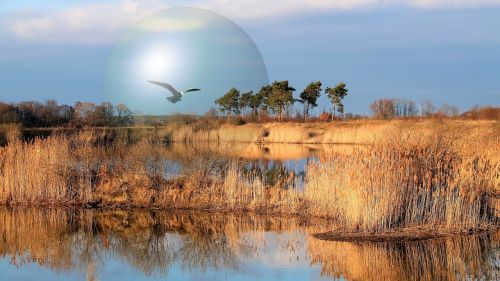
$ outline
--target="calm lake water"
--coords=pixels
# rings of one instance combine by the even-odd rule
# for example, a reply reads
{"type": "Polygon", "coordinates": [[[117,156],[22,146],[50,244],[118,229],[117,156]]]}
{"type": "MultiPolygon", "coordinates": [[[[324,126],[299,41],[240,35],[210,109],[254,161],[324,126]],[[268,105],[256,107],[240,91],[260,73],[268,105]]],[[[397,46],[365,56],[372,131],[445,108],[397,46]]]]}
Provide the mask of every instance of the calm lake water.
{"type": "Polygon", "coordinates": [[[311,234],[325,230],[328,224],[323,221],[303,220],[293,217],[281,217],[244,214],[229,214],[180,211],[111,210],[12,209],[0,209],[0,280],[463,280],[467,279],[500,280],[500,233],[485,235],[465,236],[416,242],[394,243],[359,243],[324,241],[314,238],[311,234]]]}

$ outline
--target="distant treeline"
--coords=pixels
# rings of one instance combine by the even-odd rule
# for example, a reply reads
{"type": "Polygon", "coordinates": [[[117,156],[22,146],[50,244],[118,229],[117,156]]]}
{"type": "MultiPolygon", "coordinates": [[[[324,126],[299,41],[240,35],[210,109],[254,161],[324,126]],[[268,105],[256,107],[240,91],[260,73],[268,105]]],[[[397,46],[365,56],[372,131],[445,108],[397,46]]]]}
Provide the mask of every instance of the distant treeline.
{"type": "MultiPolygon", "coordinates": [[[[270,112],[276,115],[281,123],[284,114],[289,118],[295,102],[301,103],[303,107],[302,111],[297,111],[295,117],[306,120],[308,118],[310,110],[318,105],[317,103],[322,91],[322,81],[316,81],[312,82],[299,94],[298,98],[294,97],[293,92],[297,90],[290,85],[288,80],[274,82],[270,85],[264,85],[256,94],[251,91],[241,93],[238,89],[232,88],[223,96],[214,101],[220,112],[227,115],[228,120],[231,114],[242,115],[247,109],[251,109],[251,115],[260,117],[262,114],[267,116],[270,112]]],[[[345,83],[341,82],[334,87],[327,87],[324,91],[332,105],[332,110],[330,114],[332,119],[337,113],[344,114],[343,98],[347,96],[348,90],[345,83]]]]}
{"type": "MultiPolygon", "coordinates": [[[[317,116],[313,116],[309,113],[311,109],[317,106],[317,99],[321,93],[321,82],[311,82],[297,98],[293,98],[293,88],[288,85],[288,81],[280,81],[264,87],[258,93],[248,92],[240,93],[238,89],[233,88],[215,102],[219,107],[219,111],[212,107],[206,114],[204,118],[212,119],[221,117],[220,113],[229,120],[238,124],[253,122],[292,121],[296,122],[307,121],[328,121],[338,119],[356,119],[369,117],[344,113],[344,106],[341,100],[348,94],[344,83],[340,83],[336,86],[325,90],[332,103],[332,110],[328,112],[324,111],[317,116]],[[295,102],[303,105],[301,109],[293,112],[295,102]]],[[[44,103],[36,101],[25,101],[17,103],[0,103],[0,124],[19,124],[26,128],[61,127],[110,127],[140,125],[162,125],[168,123],[190,123],[195,122],[202,117],[194,115],[183,115],[177,114],[165,116],[134,116],[131,110],[124,104],[114,105],[108,102],[97,104],[89,102],[77,102],[73,105],[59,104],[52,99],[44,103]]],[[[370,106],[372,117],[377,119],[455,117],[471,119],[500,119],[500,108],[488,106],[484,107],[476,106],[461,114],[457,107],[444,104],[437,108],[432,102],[427,100],[419,104],[409,99],[392,98],[394,99],[379,99],[373,102],[370,106]]]]}
{"type": "Polygon", "coordinates": [[[36,101],[27,101],[10,104],[0,102],[0,123],[19,123],[28,128],[41,127],[49,127],[70,126],[74,127],[87,126],[99,127],[116,126],[127,126],[133,124],[132,112],[125,104],[113,105],[108,102],[104,102],[99,105],[91,102],[77,102],[72,106],[63,104],[59,105],[55,100],[49,100],[44,103],[36,101]]]}
{"type": "MultiPolygon", "coordinates": [[[[271,85],[264,85],[256,94],[252,91],[242,92],[235,88],[231,88],[227,93],[215,101],[219,112],[226,115],[228,119],[233,115],[249,115],[260,120],[263,115],[266,120],[270,113],[275,115],[280,122],[284,118],[298,120],[306,120],[311,117],[321,120],[328,120],[366,117],[345,113],[343,100],[348,94],[346,84],[342,82],[333,87],[325,87],[324,92],[331,104],[331,109],[328,113],[325,109],[318,117],[310,116],[310,110],[318,106],[318,100],[322,92],[322,81],[314,81],[307,85],[297,97],[293,96],[296,89],[289,85],[289,80],[274,81],[271,85]],[[295,103],[302,103],[302,109],[293,112],[295,103]]],[[[440,107],[436,107],[432,101],[426,100],[419,104],[410,99],[392,98],[376,99],[369,107],[373,117],[379,119],[386,119],[416,117],[459,117],[482,119],[498,119],[500,109],[497,107],[475,107],[461,114],[458,107],[443,103],[440,107]]],[[[217,114],[213,108],[210,115],[217,114]]]]}

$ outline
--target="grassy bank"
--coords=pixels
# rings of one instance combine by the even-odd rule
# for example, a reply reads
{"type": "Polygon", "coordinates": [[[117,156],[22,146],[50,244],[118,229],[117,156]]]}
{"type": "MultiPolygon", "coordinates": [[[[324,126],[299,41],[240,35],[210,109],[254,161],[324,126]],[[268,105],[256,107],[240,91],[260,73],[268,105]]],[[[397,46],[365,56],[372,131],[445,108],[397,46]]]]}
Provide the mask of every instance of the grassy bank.
{"type": "Polygon", "coordinates": [[[286,177],[268,186],[260,175],[238,161],[232,161],[208,151],[191,154],[179,153],[179,161],[186,163],[183,177],[170,178],[165,176],[169,166],[165,157],[167,153],[164,147],[156,144],[157,137],[147,138],[133,145],[117,139],[110,143],[102,136],[87,132],[68,136],[54,136],[29,143],[13,142],[0,149],[0,205],[20,205],[114,207],[120,208],[137,207],[172,209],[191,209],[291,214],[307,217],[322,217],[332,219],[336,222],[322,237],[334,239],[343,233],[359,233],[368,235],[394,231],[399,229],[434,230],[444,233],[471,232],[498,228],[500,213],[500,158],[496,152],[499,148],[498,131],[466,130],[460,127],[438,125],[422,128],[423,123],[391,130],[374,145],[346,153],[340,153],[333,150],[321,156],[319,162],[310,162],[303,191],[287,188],[286,177]]]}
{"type": "Polygon", "coordinates": [[[158,128],[158,132],[161,138],[177,142],[233,142],[256,143],[292,143],[315,144],[372,144],[386,140],[388,136],[396,134],[409,134],[416,131],[426,134],[432,133],[436,127],[446,127],[450,130],[460,131],[463,139],[472,140],[478,140],[484,137],[494,137],[499,138],[498,133],[500,129],[500,124],[496,121],[452,120],[427,120],[394,120],[390,121],[378,120],[355,120],[346,122],[320,123],[273,123],[237,125],[225,124],[174,124],[158,128]]]}
{"type": "Polygon", "coordinates": [[[243,125],[230,124],[208,119],[202,119],[186,122],[173,122],[163,126],[149,126],[102,128],[60,128],[28,129],[24,130],[24,140],[32,140],[37,137],[44,138],[54,134],[62,134],[71,135],[83,132],[105,135],[111,140],[118,139],[136,143],[144,139],[155,139],[162,142],[171,143],[248,143],[271,144],[354,144],[364,145],[384,142],[389,138],[397,134],[407,135],[417,131],[423,134],[432,134],[437,127],[444,127],[459,134],[461,139],[468,143],[486,138],[499,141],[500,122],[492,120],[426,119],[404,120],[359,120],[307,123],[251,123],[243,125]]]}

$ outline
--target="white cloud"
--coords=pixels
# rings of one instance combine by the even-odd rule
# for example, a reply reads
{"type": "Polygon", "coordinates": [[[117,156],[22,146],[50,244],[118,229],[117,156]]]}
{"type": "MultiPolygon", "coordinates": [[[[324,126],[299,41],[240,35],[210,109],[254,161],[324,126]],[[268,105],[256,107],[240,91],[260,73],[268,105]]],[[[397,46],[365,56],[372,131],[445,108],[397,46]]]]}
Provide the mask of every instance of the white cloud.
{"type": "Polygon", "coordinates": [[[349,10],[363,8],[380,8],[390,6],[401,6],[423,8],[464,8],[473,7],[496,6],[500,5],[500,0],[204,0],[200,1],[192,0],[187,2],[194,5],[220,12],[233,18],[242,19],[251,19],[258,18],[282,16],[294,14],[332,10],[349,10]]]}
{"type": "Polygon", "coordinates": [[[342,10],[358,8],[361,7],[374,5],[381,0],[334,0],[293,0],[289,1],[285,0],[242,0],[238,1],[224,0],[207,0],[205,1],[198,2],[198,6],[217,11],[232,18],[243,19],[250,19],[283,16],[293,14],[314,12],[327,9],[330,10],[342,10]]]}
{"type": "Polygon", "coordinates": [[[168,7],[163,2],[156,0],[149,0],[139,1],[128,0],[115,3],[98,3],[73,6],[66,9],[54,11],[27,11],[19,12],[11,16],[7,21],[7,27],[13,34],[22,39],[52,43],[80,43],[95,44],[112,41],[120,35],[120,31],[124,30],[143,18],[155,12],[168,7]]]}
{"type": "MultiPolygon", "coordinates": [[[[78,43],[97,44],[113,41],[126,29],[141,19],[155,12],[169,7],[168,3],[178,4],[180,6],[191,6],[204,8],[218,12],[236,21],[251,21],[261,19],[271,19],[295,14],[310,13],[332,10],[349,10],[363,8],[378,8],[390,6],[403,6],[421,8],[458,8],[481,7],[500,5],[500,0],[186,0],[177,2],[156,0],[126,0],[117,2],[79,4],[61,10],[39,11],[18,11],[8,16],[7,23],[7,29],[17,37],[22,39],[52,43],[78,43]]],[[[198,27],[201,23],[194,21],[187,22],[158,21],[146,23],[141,27],[155,31],[189,29],[198,27]]]]}
{"type": "MultiPolygon", "coordinates": [[[[411,0],[407,1],[410,6],[428,8],[467,8],[478,7],[493,6],[500,5],[500,0],[411,0]]],[[[405,0],[400,2],[406,2],[405,0]]]]}
{"type": "Polygon", "coordinates": [[[191,30],[200,28],[204,26],[205,22],[201,20],[191,19],[174,19],[154,17],[153,18],[140,22],[137,27],[143,30],[154,32],[184,31],[191,30]]]}

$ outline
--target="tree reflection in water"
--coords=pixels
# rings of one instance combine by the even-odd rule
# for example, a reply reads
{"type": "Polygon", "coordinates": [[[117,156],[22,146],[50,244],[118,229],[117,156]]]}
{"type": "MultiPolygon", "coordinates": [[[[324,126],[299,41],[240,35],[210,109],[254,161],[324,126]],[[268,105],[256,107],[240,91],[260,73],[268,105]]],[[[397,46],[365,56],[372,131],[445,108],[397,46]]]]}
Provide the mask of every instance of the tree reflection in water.
{"type": "Polygon", "coordinates": [[[327,222],[320,220],[305,220],[295,217],[258,216],[251,214],[230,214],[191,212],[185,211],[103,210],[21,209],[0,208],[0,255],[14,266],[22,267],[28,263],[36,263],[57,272],[76,270],[86,273],[89,280],[97,280],[96,265],[104,264],[109,257],[123,261],[146,275],[165,275],[176,264],[182,271],[201,272],[212,270],[235,272],[242,270],[243,261],[258,260],[270,246],[264,234],[270,232],[278,235],[281,251],[295,254],[301,250],[305,252],[311,265],[320,265],[322,275],[335,279],[344,278],[348,280],[456,280],[469,279],[498,280],[500,276],[500,234],[462,236],[423,241],[398,243],[361,243],[322,241],[309,235],[327,228],[327,222]]]}

